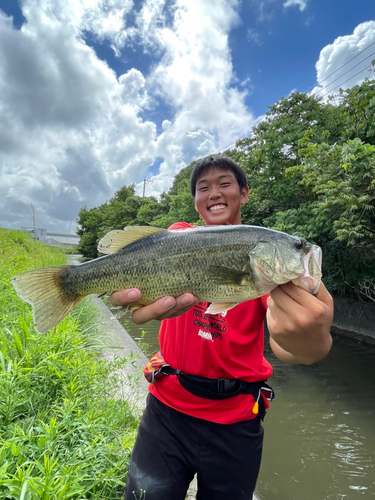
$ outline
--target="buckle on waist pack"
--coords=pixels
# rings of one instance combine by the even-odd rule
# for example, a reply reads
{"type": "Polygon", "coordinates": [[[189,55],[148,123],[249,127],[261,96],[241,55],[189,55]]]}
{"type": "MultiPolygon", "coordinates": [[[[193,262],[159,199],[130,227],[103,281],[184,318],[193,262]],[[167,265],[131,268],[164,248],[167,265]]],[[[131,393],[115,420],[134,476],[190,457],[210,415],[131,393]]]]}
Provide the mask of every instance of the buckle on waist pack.
{"type": "Polygon", "coordinates": [[[268,401],[272,401],[274,398],[274,393],[273,389],[269,386],[262,386],[260,389],[260,391],[263,395],[268,401]]]}
{"type": "Polygon", "coordinates": [[[234,379],[233,380],[227,379],[217,379],[217,393],[220,394],[230,394],[236,392],[237,389],[238,391],[239,386],[238,381],[234,379]]]}

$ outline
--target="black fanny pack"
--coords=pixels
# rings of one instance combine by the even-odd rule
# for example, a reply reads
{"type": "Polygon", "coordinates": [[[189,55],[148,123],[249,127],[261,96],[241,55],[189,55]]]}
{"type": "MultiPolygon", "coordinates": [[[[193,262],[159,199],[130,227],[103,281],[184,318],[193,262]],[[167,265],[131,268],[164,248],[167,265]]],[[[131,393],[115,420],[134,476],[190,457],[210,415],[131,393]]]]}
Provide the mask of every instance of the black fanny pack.
{"type": "Polygon", "coordinates": [[[169,366],[166,366],[161,369],[161,374],[170,375],[176,375],[182,387],[196,396],[209,399],[220,400],[227,399],[242,394],[250,394],[257,400],[261,391],[270,402],[274,397],[274,392],[270,386],[265,381],[259,382],[248,382],[238,379],[214,379],[186,374],[169,366]]]}
{"type": "Polygon", "coordinates": [[[263,408],[263,400],[262,395],[269,401],[273,400],[275,396],[273,389],[264,381],[254,382],[249,382],[239,379],[214,379],[187,374],[168,365],[163,358],[160,351],[149,361],[145,368],[144,373],[146,378],[150,383],[154,383],[159,376],[175,375],[183,388],[198,397],[215,400],[224,400],[242,394],[251,394],[256,402],[263,408]]]}

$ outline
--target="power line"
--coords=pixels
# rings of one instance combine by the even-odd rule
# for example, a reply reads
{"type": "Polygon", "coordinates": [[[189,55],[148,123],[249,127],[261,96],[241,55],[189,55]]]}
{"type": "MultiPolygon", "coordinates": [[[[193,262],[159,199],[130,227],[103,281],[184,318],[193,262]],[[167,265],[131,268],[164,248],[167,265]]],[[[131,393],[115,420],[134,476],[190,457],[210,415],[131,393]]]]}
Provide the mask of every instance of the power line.
{"type": "Polygon", "coordinates": [[[361,70],[354,75],[352,76],[348,79],[343,82],[342,82],[338,85],[332,89],[331,89],[330,93],[331,92],[342,85],[354,78],[356,76],[363,72],[366,69],[370,69],[371,67],[371,63],[368,67],[361,70]]]}
{"type": "Polygon", "coordinates": [[[233,141],[229,144],[223,148],[219,148],[223,151],[224,151],[232,145],[246,137],[247,135],[251,133],[251,131],[244,134],[244,135],[234,141],[233,141]]]}
{"type": "MultiPolygon", "coordinates": [[[[332,73],[325,78],[320,83],[324,82],[324,81],[332,76],[346,65],[353,60],[370,47],[375,44],[375,41],[374,41],[357,54],[350,59],[350,60],[345,63],[332,73]]],[[[369,57],[368,55],[367,57],[369,57]]]]}
{"type": "MultiPolygon", "coordinates": [[[[375,54],[375,51],[372,53],[364,59],[348,70],[329,83],[324,87],[323,87],[317,92],[313,95],[316,95],[324,89],[326,88],[336,81],[341,78],[348,73],[361,64],[367,59],[373,55],[375,54]]],[[[361,70],[362,71],[368,68],[368,67],[361,70]]],[[[371,67],[371,64],[370,65],[371,67]]]]}
{"type": "MultiPolygon", "coordinates": [[[[321,81],[320,84],[331,77],[348,64],[369,48],[375,44],[375,40],[367,46],[345,63],[321,81]]],[[[363,62],[370,57],[375,54],[375,51],[368,56],[366,56],[363,60],[329,83],[323,87],[313,95],[316,95],[328,87],[333,83],[351,71],[363,62]]],[[[371,64],[351,77],[329,91],[332,92],[337,88],[349,81],[356,76],[365,70],[371,68],[371,64]]],[[[250,134],[251,134],[251,131],[246,133],[242,136],[234,141],[233,141],[223,148],[219,148],[224,151],[232,145],[241,140],[250,134]]],[[[308,94],[316,87],[314,86],[309,90],[304,93],[308,94]]]]}

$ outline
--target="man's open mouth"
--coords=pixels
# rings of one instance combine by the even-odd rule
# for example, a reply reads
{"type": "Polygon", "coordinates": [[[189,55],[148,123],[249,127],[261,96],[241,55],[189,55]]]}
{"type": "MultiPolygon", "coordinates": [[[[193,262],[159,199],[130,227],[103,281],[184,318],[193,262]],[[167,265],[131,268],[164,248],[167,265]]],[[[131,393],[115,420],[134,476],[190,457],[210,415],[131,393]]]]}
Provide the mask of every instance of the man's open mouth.
{"type": "Polygon", "coordinates": [[[224,204],[216,204],[218,205],[213,205],[207,208],[211,212],[220,211],[226,208],[226,205],[224,204]]]}

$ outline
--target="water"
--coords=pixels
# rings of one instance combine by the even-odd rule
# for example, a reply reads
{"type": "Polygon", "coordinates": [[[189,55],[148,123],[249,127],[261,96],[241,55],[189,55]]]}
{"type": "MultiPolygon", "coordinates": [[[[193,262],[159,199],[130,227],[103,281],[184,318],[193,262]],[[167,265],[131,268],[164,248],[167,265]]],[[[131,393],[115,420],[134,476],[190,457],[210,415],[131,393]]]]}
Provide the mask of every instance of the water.
{"type": "MultiPolygon", "coordinates": [[[[256,493],[260,500],[344,500],[375,498],[375,346],[347,337],[334,335],[334,342],[331,352],[323,361],[311,366],[287,365],[277,360],[269,348],[265,349],[265,356],[274,367],[274,376],[269,381],[277,393],[264,422],[265,436],[263,459],[256,493]]],[[[154,354],[158,349],[157,339],[159,323],[154,321],[140,327],[125,319],[124,326],[136,341],[147,344],[147,354],[154,354]]]]}

